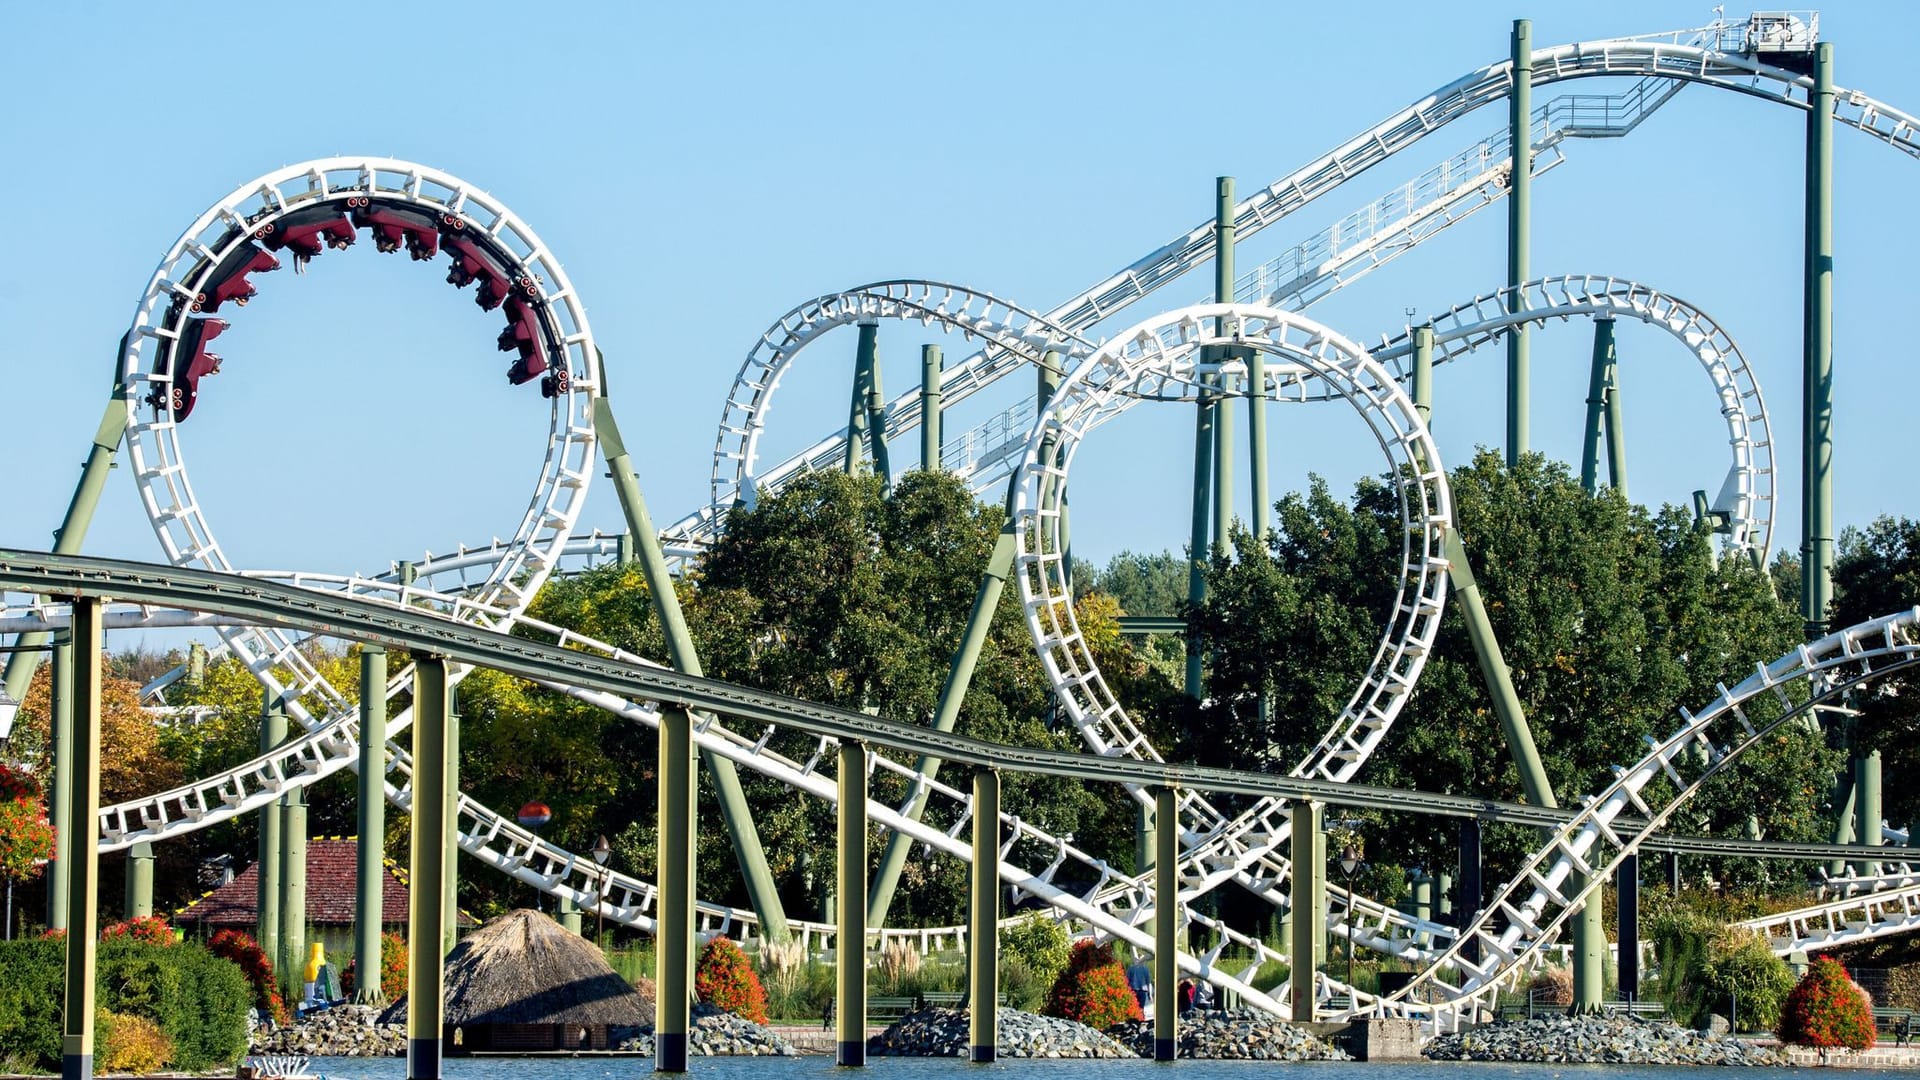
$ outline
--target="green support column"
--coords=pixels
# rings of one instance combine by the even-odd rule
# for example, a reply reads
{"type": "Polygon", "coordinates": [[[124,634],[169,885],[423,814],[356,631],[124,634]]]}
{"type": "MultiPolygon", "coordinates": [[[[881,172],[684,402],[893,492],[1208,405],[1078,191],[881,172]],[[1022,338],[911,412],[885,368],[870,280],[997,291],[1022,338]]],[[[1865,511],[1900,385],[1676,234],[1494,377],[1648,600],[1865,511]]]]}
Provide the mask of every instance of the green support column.
{"type": "Polygon", "coordinates": [[[634,541],[631,532],[623,532],[616,538],[616,560],[619,566],[632,565],[636,560],[636,555],[634,541]]]}
{"type": "Polygon", "coordinates": [[[62,1025],[62,1080],[89,1080],[93,1076],[96,961],[101,730],[101,658],[105,642],[100,599],[76,597],[72,599],[72,647],[75,661],[72,693],[74,732],[72,763],[75,775],[65,818],[57,828],[75,839],[63,869],[67,877],[67,933],[62,1025]]]}
{"type": "Polygon", "coordinates": [[[358,786],[358,835],[356,843],[357,880],[355,950],[357,978],[354,999],[357,1004],[384,1005],[386,1001],[380,982],[381,931],[384,919],[384,865],[386,741],[387,729],[387,652],[381,645],[363,645],[360,654],[360,742],[358,786]]]}
{"type": "Polygon", "coordinates": [[[997,772],[986,767],[973,772],[972,860],[970,886],[969,939],[970,958],[968,979],[970,1060],[975,1063],[993,1063],[997,1053],[996,1011],[998,962],[997,933],[999,906],[1000,783],[997,772]]]}
{"type": "MultiPolygon", "coordinates": [[[[1837,844],[1852,844],[1856,840],[1853,828],[1857,801],[1857,795],[1851,756],[1848,762],[1834,774],[1832,803],[1836,807],[1835,822],[1831,842],[1837,844]]],[[[1836,877],[1846,874],[1847,863],[1839,858],[1828,862],[1829,874],[1836,877]]]]}
{"type": "MultiPolygon", "coordinates": [[[[1201,398],[1196,407],[1196,419],[1189,557],[1189,603],[1196,605],[1202,603],[1206,595],[1205,573],[1211,548],[1209,539],[1211,494],[1214,407],[1212,398],[1203,386],[1201,398]]],[[[1187,634],[1186,639],[1186,665],[1184,687],[1187,696],[1197,702],[1204,697],[1203,646],[1197,635],[1187,634]]]]}
{"type": "Polygon", "coordinates": [[[412,809],[410,843],[408,1015],[408,1080],[440,1080],[442,1073],[442,1045],[445,985],[444,954],[439,946],[443,939],[446,835],[452,824],[446,820],[445,784],[448,773],[446,731],[451,712],[446,658],[426,655],[415,662],[412,738],[412,809]]]}
{"type": "MultiPolygon", "coordinates": [[[[82,474],[59,528],[54,534],[53,554],[78,554],[111,469],[128,421],[127,405],[116,396],[108,402],[82,468],[82,474]]],[[[14,701],[23,701],[41,658],[40,651],[20,651],[8,654],[4,675],[4,690],[14,701]]],[[[16,642],[23,650],[44,647],[52,636],[45,632],[21,634],[16,642]]],[[[124,351],[127,339],[123,336],[115,360],[124,351]]]]}
{"type": "MultiPolygon", "coordinates": [[[[283,800],[277,799],[261,807],[259,822],[257,906],[257,937],[263,952],[274,963],[278,980],[285,985],[280,947],[282,886],[282,846],[283,800]]],[[[263,753],[271,751],[286,741],[287,719],[274,693],[263,690],[262,719],[260,746],[263,753]]]]}
{"type": "MultiPolygon", "coordinates": [[[[1609,949],[1604,924],[1602,890],[1596,890],[1574,915],[1572,930],[1573,974],[1573,1000],[1568,1013],[1576,1015],[1598,1014],[1604,1001],[1604,971],[1609,949]]],[[[1574,888],[1585,887],[1586,875],[1576,874],[1569,878],[1569,885],[1574,888]]]]}
{"type": "Polygon", "coordinates": [[[870,365],[866,382],[866,402],[867,426],[871,455],[876,473],[880,476],[885,489],[891,490],[892,473],[887,442],[888,436],[886,419],[882,372],[876,350],[870,365]]]}
{"type": "Polygon", "coordinates": [[[570,895],[563,895],[558,898],[556,906],[560,924],[569,932],[576,936],[580,936],[582,932],[582,916],[579,906],[570,895]]]}
{"type": "Polygon", "coordinates": [[[1413,398],[1417,409],[1423,421],[1431,425],[1434,333],[1431,324],[1413,328],[1413,398]]]}
{"type": "Polygon", "coordinates": [[[1289,941],[1289,960],[1291,968],[1291,1019],[1298,1024],[1315,1021],[1314,978],[1316,955],[1322,947],[1325,934],[1325,846],[1321,823],[1323,805],[1317,802],[1305,800],[1291,804],[1290,854],[1292,869],[1290,897],[1291,933],[1289,941]]]}
{"type": "Polygon", "coordinates": [[[1456,528],[1447,530],[1442,549],[1449,562],[1451,586],[1467,623],[1468,634],[1511,755],[1515,760],[1524,793],[1532,804],[1547,807],[1558,806],[1489,618],[1462,541],[1456,528]]]}
{"type": "Polygon", "coordinates": [[[1607,368],[1606,415],[1608,471],[1610,485],[1624,499],[1628,498],[1628,489],[1623,410],[1623,399],[1617,357],[1607,368]]]}
{"type": "Polygon", "coordinates": [[[446,776],[443,789],[444,799],[445,830],[442,897],[443,952],[450,951],[458,942],[458,838],[460,789],[461,725],[457,686],[448,689],[448,715],[445,727],[445,744],[446,776]]]}
{"type": "Polygon", "coordinates": [[[1178,881],[1178,820],[1177,793],[1170,787],[1154,788],[1156,860],[1155,864],[1153,984],[1154,988],[1154,1060],[1166,1062],[1175,1061],[1177,1050],[1178,954],[1179,906],[1178,881]]]}
{"type": "Polygon", "coordinates": [[[1809,641],[1826,634],[1830,598],[1833,539],[1832,514],[1832,278],[1834,257],[1832,219],[1833,164],[1832,147],[1834,105],[1833,44],[1822,41],[1815,46],[1815,61],[1806,136],[1804,317],[1803,322],[1803,441],[1802,616],[1809,641]]]}
{"type": "Polygon", "coordinates": [[[303,789],[296,789],[282,798],[281,849],[281,896],[279,905],[280,925],[280,976],[287,1002],[296,1007],[304,998],[304,971],[306,963],[306,860],[308,844],[307,811],[303,789]]]}
{"type": "Polygon", "coordinates": [[[47,869],[49,884],[48,925],[50,929],[66,930],[69,905],[67,863],[72,851],[71,833],[65,825],[76,778],[74,700],[74,659],[71,631],[55,637],[51,692],[52,706],[49,739],[54,762],[49,808],[50,819],[57,823],[54,860],[47,869]]]}
{"type": "Polygon", "coordinates": [[[922,345],[922,371],[921,394],[922,415],[921,430],[921,460],[923,469],[931,470],[940,469],[943,455],[942,398],[941,380],[943,365],[942,350],[938,345],[922,345]]]}
{"type": "Polygon", "coordinates": [[[877,322],[859,322],[854,376],[852,385],[844,462],[844,470],[851,474],[858,470],[868,433],[868,398],[877,362],[877,322]]]}
{"type": "MultiPolygon", "coordinates": [[[[631,535],[639,546],[642,572],[662,626],[672,667],[683,673],[697,676],[704,673],[680,606],[676,588],[648,510],[631,459],[620,436],[608,399],[603,396],[594,399],[594,426],[631,535]]],[[[788,937],[787,920],[733,762],[704,751],[700,756],[708,772],[749,898],[766,940],[784,942],[788,937]]]]}
{"type": "MultiPolygon", "coordinates": [[[[1234,384],[1232,376],[1222,373],[1213,377],[1220,393],[1214,409],[1212,494],[1214,502],[1211,544],[1224,550],[1229,542],[1234,500],[1232,474],[1234,455],[1233,411],[1230,405],[1234,384]]],[[[1216,270],[1215,297],[1217,303],[1232,303],[1234,299],[1234,226],[1235,184],[1233,176],[1222,176],[1216,180],[1215,265],[1216,270]]],[[[1224,363],[1230,356],[1225,347],[1216,352],[1215,358],[1224,363]]],[[[1217,320],[1216,332],[1226,332],[1226,320],[1217,320]]]]}
{"type": "Polygon", "coordinates": [[[837,854],[838,902],[836,944],[837,1000],[837,1064],[844,1066],[866,1065],[867,961],[866,889],[868,776],[866,746],[857,740],[844,740],[838,748],[838,850],[837,854]]]}
{"type": "Polygon", "coordinates": [[[1270,525],[1270,514],[1267,459],[1266,414],[1265,405],[1267,396],[1264,354],[1260,349],[1252,349],[1248,358],[1247,401],[1249,436],[1249,467],[1252,504],[1250,526],[1255,536],[1263,542],[1270,525]]]}
{"type": "Polygon", "coordinates": [[[153,914],[154,854],[150,843],[143,842],[133,846],[129,851],[124,890],[124,911],[126,919],[149,917],[153,914]]]}
{"type": "Polygon", "coordinates": [[[687,1068],[690,1009],[693,987],[691,956],[694,944],[695,800],[692,723],[684,708],[663,707],[658,735],[659,755],[657,877],[659,892],[655,961],[656,1003],[656,1072],[684,1072],[687,1068]]]}
{"type": "MultiPolygon", "coordinates": [[[[942,732],[952,732],[985,643],[1015,556],[1016,540],[1011,510],[1014,491],[1010,480],[1007,501],[1007,513],[979,585],[960,644],[953,657],[936,708],[933,729],[942,732]]],[[[891,833],[869,894],[867,924],[874,927],[886,927],[888,910],[913,842],[904,833],[891,833]]],[[[911,820],[919,821],[924,810],[929,791],[917,785],[900,811],[911,820]]],[[[937,776],[941,761],[924,755],[916,760],[916,771],[931,781],[937,776]]]]}
{"type": "Polygon", "coordinates": [[[1593,344],[1590,363],[1589,393],[1587,397],[1581,471],[1582,489],[1590,496],[1597,494],[1599,486],[1599,464],[1605,438],[1610,370],[1615,360],[1614,320],[1610,318],[1595,319],[1593,344]]]}
{"type": "MultiPolygon", "coordinates": [[[[1512,87],[1509,98],[1510,150],[1511,169],[1507,201],[1508,219],[1508,286],[1516,291],[1509,296],[1509,311],[1524,310],[1524,301],[1517,290],[1530,277],[1531,131],[1533,69],[1530,20],[1515,20],[1511,36],[1512,87]]],[[[1529,448],[1530,345],[1528,327],[1520,325],[1511,329],[1506,338],[1508,369],[1506,462],[1510,469],[1529,448]]]]}
{"type": "MultiPolygon", "coordinates": [[[[1882,816],[1881,753],[1877,750],[1855,758],[1855,783],[1857,818],[1856,834],[1858,843],[1872,847],[1880,847],[1884,842],[1882,816]]],[[[1856,875],[1869,876],[1880,874],[1879,861],[1868,860],[1855,863],[1856,875]]]]}

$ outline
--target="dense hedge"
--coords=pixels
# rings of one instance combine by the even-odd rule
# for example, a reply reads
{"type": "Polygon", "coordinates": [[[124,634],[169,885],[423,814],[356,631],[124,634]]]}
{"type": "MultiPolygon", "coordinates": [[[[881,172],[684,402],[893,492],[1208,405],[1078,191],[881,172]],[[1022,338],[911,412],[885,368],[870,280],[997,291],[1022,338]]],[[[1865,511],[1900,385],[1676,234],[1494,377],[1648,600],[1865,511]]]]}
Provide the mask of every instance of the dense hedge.
{"type": "MultiPolygon", "coordinates": [[[[238,967],[193,944],[158,946],[123,940],[102,944],[98,957],[97,1005],[100,1009],[153,1020],[172,1044],[171,1067],[189,1071],[231,1068],[245,1050],[250,990],[238,967]]],[[[61,1060],[61,1015],[64,986],[64,942],[53,941],[0,942],[0,1061],[20,1069],[58,1070],[61,1060]]]]}

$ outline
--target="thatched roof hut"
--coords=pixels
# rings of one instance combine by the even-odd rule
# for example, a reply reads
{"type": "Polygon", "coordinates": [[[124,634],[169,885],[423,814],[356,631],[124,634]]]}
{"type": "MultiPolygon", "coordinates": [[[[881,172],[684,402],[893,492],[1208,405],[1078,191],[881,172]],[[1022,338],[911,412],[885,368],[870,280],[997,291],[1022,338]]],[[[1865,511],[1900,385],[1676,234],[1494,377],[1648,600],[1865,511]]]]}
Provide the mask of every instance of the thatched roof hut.
{"type": "MultiPolygon", "coordinates": [[[[607,1048],[609,1027],[639,1027],[653,1021],[653,1003],[638,993],[608,965],[599,947],[568,931],[540,912],[520,909],[490,921],[459,943],[446,959],[446,1045],[451,1054],[467,1050],[529,1050],[607,1048]]],[[[382,1022],[405,1023],[407,1003],[403,997],[382,1015],[382,1022]]]]}

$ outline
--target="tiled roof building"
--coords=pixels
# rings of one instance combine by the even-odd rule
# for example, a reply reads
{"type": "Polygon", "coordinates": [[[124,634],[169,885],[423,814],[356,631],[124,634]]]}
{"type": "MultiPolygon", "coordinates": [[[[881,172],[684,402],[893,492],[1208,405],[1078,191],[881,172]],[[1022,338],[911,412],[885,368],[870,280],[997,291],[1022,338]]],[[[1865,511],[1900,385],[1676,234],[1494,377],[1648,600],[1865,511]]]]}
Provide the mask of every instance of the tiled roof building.
{"type": "MultiPolygon", "coordinates": [[[[355,922],[358,882],[356,838],[311,838],[307,851],[306,888],[307,923],[316,926],[349,926],[355,922]]],[[[209,928],[250,927],[256,924],[259,869],[257,862],[223,885],[179,911],[172,921],[181,926],[203,924],[209,928]]],[[[383,868],[383,924],[405,924],[408,918],[408,888],[389,861],[383,868]]]]}

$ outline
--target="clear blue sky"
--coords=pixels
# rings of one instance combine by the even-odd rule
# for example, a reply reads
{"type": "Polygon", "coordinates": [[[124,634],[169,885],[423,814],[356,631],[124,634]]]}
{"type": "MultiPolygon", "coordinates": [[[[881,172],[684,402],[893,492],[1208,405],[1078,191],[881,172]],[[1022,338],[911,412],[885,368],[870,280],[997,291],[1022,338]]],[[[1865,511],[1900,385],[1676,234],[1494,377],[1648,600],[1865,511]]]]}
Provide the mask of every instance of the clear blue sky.
{"type": "MultiPolygon", "coordinates": [[[[0,296],[10,340],[0,365],[1,544],[43,548],[65,505],[107,391],[113,349],[158,258],[206,205],[275,166],[333,154],[395,155],[443,168],[491,190],[537,230],[567,267],[612,366],[614,399],[658,520],[671,520],[704,500],[716,420],[739,361],[773,319],[807,297],[879,278],[917,275],[963,282],[1043,311],[1208,217],[1216,174],[1261,186],[1505,50],[1510,18],[1531,14],[1538,45],[1699,25],[1712,16],[1706,3],[1596,5],[1374,4],[565,5],[474,4],[364,20],[275,5],[17,7],[0,47],[7,251],[0,296]]],[[[275,273],[219,345],[227,362],[184,431],[194,484],[231,559],[244,566],[359,571],[513,530],[544,446],[546,408],[533,387],[509,388],[492,341],[500,323],[424,268],[362,246],[319,258],[305,277],[275,273]]],[[[1604,272],[1634,277],[1696,301],[1731,329],[1759,370],[1780,445],[1779,542],[1798,543],[1800,113],[1694,87],[1626,141],[1578,144],[1536,191],[1535,273],[1604,272]]],[[[1920,163],[1844,129],[1837,156],[1837,520],[1920,513],[1910,445],[1912,194],[1920,163]]],[[[1183,545],[1192,418],[1176,410],[1130,418],[1090,440],[1074,483],[1075,547],[1083,557],[1183,545]]],[[[1724,430],[1698,366],[1662,334],[1623,325],[1621,346],[1634,497],[1679,502],[1725,473],[1724,430]]],[[[1362,343],[1501,283],[1504,212],[1490,210],[1311,312],[1362,343]]],[[[1823,12],[1841,84],[1920,112],[1920,8],[1851,2],[1823,12]]],[[[1382,466],[1340,406],[1275,410],[1275,492],[1316,470],[1342,491],[1382,466]]],[[[1536,335],[1535,446],[1566,459],[1577,455],[1589,327],[1579,323],[1536,335]]],[[[1243,247],[1248,267],[1503,124],[1497,109],[1474,116],[1243,247]]],[[[768,441],[776,458],[844,421],[852,332],[815,346],[783,392],[768,441]]],[[[1502,362],[1486,351],[1439,374],[1437,429],[1450,462],[1501,440],[1502,362]]],[[[152,559],[160,553],[124,474],[115,477],[87,550],[152,559]]],[[[881,336],[889,389],[913,385],[922,330],[890,326],[881,336]]],[[[1136,318],[1205,296],[1206,273],[1133,309],[1136,318]]],[[[599,486],[585,524],[618,528],[618,504],[599,486]]],[[[949,419],[954,433],[985,416],[977,410],[949,419]]],[[[1604,92],[1593,82],[1538,92],[1604,92]]]]}

